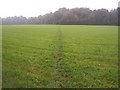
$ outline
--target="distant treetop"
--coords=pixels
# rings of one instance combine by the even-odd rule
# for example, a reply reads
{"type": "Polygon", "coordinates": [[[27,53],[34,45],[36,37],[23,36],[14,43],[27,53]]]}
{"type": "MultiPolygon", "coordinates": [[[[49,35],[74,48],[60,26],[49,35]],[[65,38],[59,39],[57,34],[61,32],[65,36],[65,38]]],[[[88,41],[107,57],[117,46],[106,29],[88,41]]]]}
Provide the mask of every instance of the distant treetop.
{"type": "MultiPolygon", "coordinates": [[[[53,13],[48,13],[44,15],[40,15],[37,17],[30,17],[27,19],[26,17],[20,16],[16,17],[18,16],[3,18],[2,19],[2,24],[5,25],[22,24],[53,24],[70,25],[118,25],[118,10],[119,8],[114,10],[108,11],[107,9],[103,9],[93,10],[93,11],[88,8],[74,8],[70,9],[64,8],[59,8],[58,10],[53,13]]],[[[1,17],[0,19],[1,21],[1,17]]]]}

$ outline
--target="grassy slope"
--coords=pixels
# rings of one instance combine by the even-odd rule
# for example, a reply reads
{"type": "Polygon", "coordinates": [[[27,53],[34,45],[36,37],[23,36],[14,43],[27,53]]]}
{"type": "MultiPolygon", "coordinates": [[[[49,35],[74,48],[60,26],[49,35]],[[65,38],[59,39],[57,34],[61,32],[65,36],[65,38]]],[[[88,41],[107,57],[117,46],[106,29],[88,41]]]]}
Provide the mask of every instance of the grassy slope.
{"type": "Polygon", "coordinates": [[[60,26],[60,28],[57,26],[46,26],[42,25],[44,26],[3,26],[3,87],[117,87],[118,82],[117,81],[118,70],[117,53],[117,44],[118,46],[117,37],[117,27],[99,26],[60,26]],[[58,57],[62,59],[60,59],[59,64],[56,62],[58,56],[55,54],[58,53],[59,45],[57,44],[61,45],[59,53],[61,53],[62,54],[58,57]],[[60,29],[61,33],[60,37],[58,37],[59,33],[58,30],[60,29]],[[58,42],[60,38],[61,38],[60,42],[58,42]]]}

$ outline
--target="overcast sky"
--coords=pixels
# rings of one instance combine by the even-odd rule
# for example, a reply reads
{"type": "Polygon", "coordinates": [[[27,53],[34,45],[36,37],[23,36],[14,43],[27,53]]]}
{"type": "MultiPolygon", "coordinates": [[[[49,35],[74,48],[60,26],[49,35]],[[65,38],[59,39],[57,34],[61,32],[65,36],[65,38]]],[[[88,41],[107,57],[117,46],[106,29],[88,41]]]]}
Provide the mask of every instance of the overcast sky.
{"type": "Polygon", "coordinates": [[[16,16],[22,16],[20,15],[27,17],[32,17],[40,15],[43,15],[50,12],[53,12],[59,9],[60,8],[64,7],[68,8],[83,7],[87,7],[91,9],[91,10],[105,8],[109,10],[114,9],[118,7],[118,1],[120,0],[0,0],[0,17],[16,16]]]}

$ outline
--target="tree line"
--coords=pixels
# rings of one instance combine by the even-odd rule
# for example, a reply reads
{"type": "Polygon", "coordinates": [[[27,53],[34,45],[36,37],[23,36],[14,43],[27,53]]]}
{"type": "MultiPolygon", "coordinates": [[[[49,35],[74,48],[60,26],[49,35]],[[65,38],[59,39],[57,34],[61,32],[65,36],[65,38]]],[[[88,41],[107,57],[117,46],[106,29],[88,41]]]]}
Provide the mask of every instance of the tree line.
{"type": "Polygon", "coordinates": [[[16,25],[33,24],[53,24],[70,25],[118,25],[118,18],[119,12],[117,11],[120,11],[119,8],[109,11],[107,9],[103,9],[91,10],[88,8],[74,8],[70,9],[64,8],[59,8],[58,10],[53,13],[48,13],[44,15],[40,15],[37,17],[31,17],[27,18],[22,16],[17,16],[4,18],[0,18],[0,22],[2,19],[2,24],[5,25],[16,25]]]}

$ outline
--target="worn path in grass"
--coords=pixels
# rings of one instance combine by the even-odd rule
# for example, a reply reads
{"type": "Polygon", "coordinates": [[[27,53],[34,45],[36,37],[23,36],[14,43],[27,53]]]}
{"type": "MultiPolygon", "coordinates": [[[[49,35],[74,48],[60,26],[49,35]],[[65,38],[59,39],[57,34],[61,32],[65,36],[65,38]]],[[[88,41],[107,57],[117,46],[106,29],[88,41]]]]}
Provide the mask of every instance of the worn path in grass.
{"type": "Polygon", "coordinates": [[[58,38],[57,47],[56,55],[55,68],[55,74],[56,72],[55,77],[55,87],[60,87],[58,88],[62,87],[66,87],[67,75],[64,68],[63,69],[62,58],[62,33],[61,28],[62,27],[58,26],[58,34],[57,32],[58,36],[57,34],[58,38]]]}

